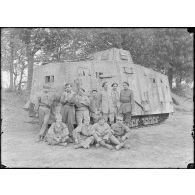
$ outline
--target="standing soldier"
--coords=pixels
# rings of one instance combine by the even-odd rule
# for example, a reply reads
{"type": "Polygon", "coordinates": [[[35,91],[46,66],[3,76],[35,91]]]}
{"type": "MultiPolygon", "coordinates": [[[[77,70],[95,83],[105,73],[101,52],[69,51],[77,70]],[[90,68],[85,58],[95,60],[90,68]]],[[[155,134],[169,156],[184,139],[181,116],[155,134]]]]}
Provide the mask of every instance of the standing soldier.
{"type": "Polygon", "coordinates": [[[127,82],[123,82],[123,88],[125,89],[121,90],[120,95],[120,100],[121,106],[120,104],[119,114],[121,114],[122,115],[124,120],[126,123],[130,123],[131,119],[132,109],[133,111],[134,105],[134,98],[133,91],[129,89],[129,83],[127,82]]]}
{"type": "Polygon", "coordinates": [[[97,94],[97,90],[93,89],[95,90],[92,90],[92,94],[90,98],[90,106],[91,118],[92,116],[93,123],[97,123],[97,121],[100,115],[100,99],[97,94]]]}
{"type": "Polygon", "coordinates": [[[41,128],[40,130],[39,137],[38,141],[43,140],[44,136],[45,138],[47,127],[48,127],[49,117],[50,119],[51,108],[55,98],[56,97],[52,94],[50,92],[51,87],[49,85],[45,85],[44,84],[42,93],[36,97],[35,110],[39,111],[38,112],[39,119],[39,123],[41,128]]]}
{"type": "Polygon", "coordinates": [[[62,105],[61,109],[62,121],[63,122],[68,126],[69,134],[71,136],[72,136],[72,132],[74,128],[74,124],[76,124],[75,113],[75,94],[72,90],[72,87],[70,83],[66,83],[68,84],[65,84],[65,90],[60,99],[60,101],[62,105]]]}
{"type": "Polygon", "coordinates": [[[104,82],[102,85],[103,89],[101,93],[100,100],[100,105],[102,114],[106,122],[108,121],[108,117],[109,119],[110,124],[113,124],[114,122],[114,105],[112,100],[111,93],[110,94],[108,90],[108,86],[107,82],[104,82]]]}
{"type": "Polygon", "coordinates": [[[114,117],[116,121],[116,117],[118,114],[119,109],[120,105],[120,96],[118,91],[117,90],[118,84],[117,83],[113,83],[112,85],[112,89],[111,94],[114,107],[114,117]]]}
{"type": "Polygon", "coordinates": [[[76,118],[77,124],[78,126],[82,124],[83,122],[88,123],[90,122],[89,110],[90,102],[89,98],[84,94],[85,92],[85,90],[81,88],[80,88],[77,95],[75,96],[75,100],[76,114],[76,118]]]}

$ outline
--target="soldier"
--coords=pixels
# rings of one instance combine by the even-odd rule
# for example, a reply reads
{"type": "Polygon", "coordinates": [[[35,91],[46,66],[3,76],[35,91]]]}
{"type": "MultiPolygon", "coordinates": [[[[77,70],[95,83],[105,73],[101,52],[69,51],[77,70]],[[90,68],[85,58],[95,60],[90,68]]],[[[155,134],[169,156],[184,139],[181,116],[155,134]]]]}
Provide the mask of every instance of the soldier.
{"type": "Polygon", "coordinates": [[[103,89],[100,96],[100,106],[102,114],[105,119],[106,123],[108,121],[108,117],[109,119],[110,124],[112,124],[114,123],[114,107],[111,95],[108,90],[108,86],[107,82],[104,82],[102,85],[103,89]]]}
{"type": "Polygon", "coordinates": [[[92,94],[90,98],[90,112],[93,122],[93,123],[97,123],[97,119],[98,119],[101,113],[100,112],[100,100],[97,93],[97,90],[92,90],[92,94]]]}
{"type": "Polygon", "coordinates": [[[86,124],[90,122],[89,110],[90,102],[89,98],[84,94],[85,92],[85,90],[81,88],[80,88],[77,95],[75,96],[75,100],[76,114],[76,118],[77,124],[78,126],[82,124],[83,122],[83,120],[86,124]]]}
{"type": "Polygon", "coordinates": [[[64,122],[68,127],[70,136],[72,136],[72,132],[74,128],[74,124],[76,124],[75,113],[75,94],[72,90],[72,87],[70,83],[67,83],[65,86],[65,90],[63,94],[61,96],[60,101],[62,105],[60,113],[61,113],[62,117],[62,122],[64,122]]]}
{"type": "Polygon", "coordinates": [[[62,122],[62,116],[59,114],[57,114],[56,117],[56,122],[53,123],[49,129],[47,134],[46,137],[46,141],[47,141],[49,145],[59,145],[66,146],[67,144],[68,139],[69,141],[69,132],[67,127],[65,123],[62,122]]]}
{"type": "Polygon", "coordinates": [[[97,142],[97,146],[100,145],[101,145],[111,150],[113,149],[112,145],[108,144],[111,143],[115,145],[117,150],[121,148],[124,144],[125,143],[120,143],[120,142],[113,134],[113,132],[109,125],[106,123],[104,117],[102,116],[103,117],[99,117],[98,122],[92,126],[92,132],[96,142],[97,142]]]}
{"type": "Polygon", "coordinates": [[[38,141],[43,140],[43,139],[45,136],[48,125],[49,120],[51,111],[51,108],[55,98],[56,97],[52,94],[50,92],[51,87],[48,85],[44,85],[43,88],[42,93],[40,94],[36,97],[35,106],[35,110],[39,111],[38,112],[39,120],[40,127],[41,127],[39,135],[38,141]]]}
{"type": "Polygon", "coordinates": [[[129,89],[129,83],[127,82],[123,82],[123,88],[125,89],[121,90],[120,95],[120,100],[121,106],[120,104],[119,114],[121,114],[122,115],[124,120],[126,123],[130,123],[132,111],[134,107],[134,98],[133,91],[129,89]]]}
{"type": "Polygon", "coordinates": [[[112,99],[114,106],[114,118],[116,121],[116,117],[118,114],[119,109],[120,105],[120,96],[118,91],[117,90],[118,84],[116,83],[114,83],[110,86],[112,86],[112,90],[111,93],[112,99]]]}
{"type": "MultiPolygon", "coordinates": [[[[116,138],[121,142],[125,142],[128,138],[129,140],[130,135],[130,131],[129,127],[124,124],[123,119],[121,116],[117,116],[116,120],[116,124],[115,122],[111,127],[114,133],[113,133],[116,138]]],[[[125,143],[124,145],[120,145],[123,147],[129,148],[125,143]]],[[[119,147],[118,149],[120,149],[119,147]]]]}
{"type": "Polygon", "coordinates": [[[82,147],[86,149],[88,149],[89,148],[91,144],[93,144],[95,139],[93,135],[92,129],[92,125],[89,124],[89,121],[85,121],[84,124],[80,124],[78,127],[73,130],[73,137],[76,144],[74,148],[76,149],[78,148],[82,148],[82,147]]]}

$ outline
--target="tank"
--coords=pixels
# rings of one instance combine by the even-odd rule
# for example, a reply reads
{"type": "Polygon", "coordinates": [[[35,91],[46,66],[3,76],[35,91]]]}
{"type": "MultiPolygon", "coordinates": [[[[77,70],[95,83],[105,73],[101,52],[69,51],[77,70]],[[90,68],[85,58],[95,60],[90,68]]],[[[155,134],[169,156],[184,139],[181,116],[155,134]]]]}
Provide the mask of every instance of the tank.
{"type": "Polygon", "coordinates": [[[102,87],[102,83],[107,81],[111,91],[111,84],[114,82],[118,83],[118,87],[119,93],[122,88],[122,84],[125,80],[130,84],[129,88],[133,91],[135,100],[135,107],[129,127],[138,127],[157,124],[165,120],[173,110],[173,104],[168,79],[166,75],[140,65],[134,64],[130,52],[122,49],[113,48],[111,49],[95,53],[89,56],[88,60],[78,61],[69,61],[61,63],[51,63],[39,66],[34,69],[31,93],[31,98],[41,91],[43,84],[49,84],[56,92],[60,96],[64,89],[64,84],[68,82],[72,84],[74,91],[77,91],[79,87],[83,87],[89,96],[93,88],[100,92],[102,87]]]}

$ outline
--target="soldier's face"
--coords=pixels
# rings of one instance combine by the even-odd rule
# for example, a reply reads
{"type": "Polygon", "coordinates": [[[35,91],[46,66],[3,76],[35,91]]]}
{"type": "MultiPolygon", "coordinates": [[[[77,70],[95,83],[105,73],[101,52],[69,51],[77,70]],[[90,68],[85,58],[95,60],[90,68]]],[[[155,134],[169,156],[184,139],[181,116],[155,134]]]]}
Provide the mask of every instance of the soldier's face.
{"type": "Polygon", "coordinates": [[[123,87],[124,89],[128,89],[128,85],[125,83],[123,83],[123,87]]]}
{"type": "Polygon", "coordinates": [[[69,92],[70,92],[72,88],[71,87],[69,84],[67,87],[66,85],[66,91],[69,92]]]}
{"type": "Polygon", "coordinates": [[[100,119],[98,123],[100,124],[98,125],[104,125],[105,121],[104,119],[100,119]]]}
{"type": "Polygon", "coordinates": [[[113,90],[117,90],[117,85],[115,83],[113,86],[113,90]]]}
{"type": "Polygon", "coordinates": [[[106,91],[108,89],[108,85],[109,84],[105,83],[104,88],[106,91]]]}

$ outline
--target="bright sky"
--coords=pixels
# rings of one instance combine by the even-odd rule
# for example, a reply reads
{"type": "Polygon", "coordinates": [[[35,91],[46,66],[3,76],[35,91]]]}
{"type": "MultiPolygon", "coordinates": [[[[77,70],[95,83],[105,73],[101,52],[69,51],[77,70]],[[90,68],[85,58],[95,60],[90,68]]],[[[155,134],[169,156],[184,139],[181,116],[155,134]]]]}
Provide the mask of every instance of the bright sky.
{"type": "Polygon", "coordinates": [[[1,84],[2,86],[0,87],[7,88],[9,87],[9,82],[10,78],[9,73],[5,71],[1,71],[1,84]]]}
{"type": "MultiPolygon", "coordinates": [[[[6,88],[10,87],[9,86],[10,77],[9,72],[3,71],[1,71],[1,84],[2,86],[1,87],[6,88]]],[[[23,80],[26,80],[27,78],[26,79],[27,71],[26,69],[25,74],[23,80]]],[[[19,78],[18,77],[17,82],[19,82],[19,78]]]]}

